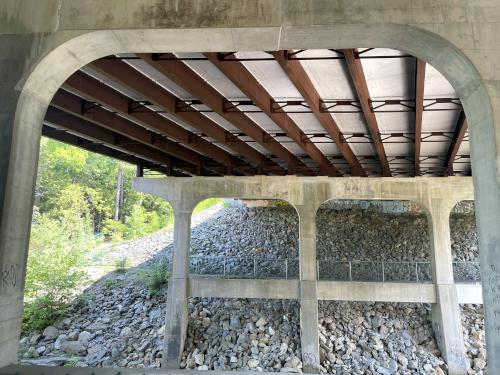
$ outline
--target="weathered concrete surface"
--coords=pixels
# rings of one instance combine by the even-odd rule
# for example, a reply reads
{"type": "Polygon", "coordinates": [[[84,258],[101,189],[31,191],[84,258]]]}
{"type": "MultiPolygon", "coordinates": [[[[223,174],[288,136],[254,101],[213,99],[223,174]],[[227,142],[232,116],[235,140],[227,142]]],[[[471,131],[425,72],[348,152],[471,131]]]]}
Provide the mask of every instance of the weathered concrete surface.
{"type": "Polygon", "coordinates": [[[433,279],[436,285],[436,303],[432,305],[432,316],[433,326],[437,342],[443,356],[447,363],[450,374],[467,374],[468,361],[465,354],[460,310],[457,292],[454,284],[449,219],[452,208],[456,204],[445,196],[434,198],[429,206],[429,230],[431,242],[432,266],[433,279]]]}
{"type": "Polygon", "coordinates": [[[322,300],[353,301],[396,302],[429,303],[436,303],[436,292],[433,284],[411,283],[365,282],[347,282],[325,281],[318,281],[318,298],[322,300]]]}
{"type": "Polygon", "coordinates": [[[189,295],[193,297],[208,297],[231,298],[253,298],[276,299],[299,299],[299,284],[298,280],[270,280],[228,279],[189,277],[189,295]]]}
{"type": "Polygon", "coordinates": [[[482,289],[481,285],[460,284],[462,285],[456,285],[458,301],[460,304],[464,304],[468,303],[473,304],[483,304],[483,300],[482,289]]]}
{"type": "Polygon", "coordinates": [[[172,274],[169,280],[165,326],[165,332],[163,362],[162,368],[178,369],[183,351],[187,331],[188,319],[188,282],[190,243],[191,231],[191,220],[192,212],[196,204],[195,200],[183,199],[180,203],[173,205],[174,213],[174,247],[172,259],[172,274]]]}
{"type": "MultiPolygon", "coordinates": [[[[174,177],[150,179],[146,178],[136,178],[133,182],[133,186],[136,190],[162,198],[170,202],[174,205],[185,200],[194,200],[198,202],[208,198],[215,197],[256,199],[282,199],[292,204],[297,210],[299,214],[299,220],[309,214],[309,219],[315,219],[316,209],[325,201],[332,199],[381,200],[409,200],[417,203],[429,214],[435,202],[446,201],[451,207],[460,201],[473,199],[472,177],[450,177],[446,178],[432,177],[404,178],[368,178],[352,177],[348,178],[280,176],[256,176],[246,177],[226,176],[224,177],[193,177],[188,179],[174,177]]],[[[308,242],[309,250],[316,235],[311,233],[313,224],[307,224],[303,219],[303,224],[311,227],[303,227],[303,240],[308,242]]],[[[305,277],[312,277],[315,271],[310,269],[305,277]]]]}
{"type": "MultiPolygon", "coordinates": [[[[7,135],[1,149],[5,154],[12,134],[8,179],[0,173],[0,186],[6,186],[0,233],[0,267],[3,273],[17,263],[19,283],[14,287],[2,281],[0,292],[1,299],[21,293],[24,270],[40,129],[46,107],[55,91],[69,74],[91,60],[111,53],[130,52],[270,50],[289,48],[347,48],[365,46],[387,47],[401,49],[429,62],[451,82],[462,102],[468,118],[477,210],[486,317],[487,345],[490,352],[500,352],[500,322],[494,318],[500,308],[500,194],[500,38],[497,32],[500,25],[500,11],[497,1],[486,0],[468,1],[423,1],[279,0],[240,1],[222,0],[189,0],[181,2],[172,0],[124,0],[119,8],[113,1],[44,0],[7,0],[0,3],[0,29],[2,45],[10,38],[10,48],[1,50],[6,56],[26,37],[35,41],[25,53],[24,76],[16,80],[21,88],[15,116],[12,105],[5,106],[0,125],[7,135]]],[[[13,349],[0,350],[0,365],[16,361],[13,349]]],[[[500,356],[489,358],[489,371],[500,372],[500,356]]],[[[1,72],[8,72],[19,67],[18,62],[2,61],[1,72]]],[[[18,334],[18,326],[9,333],[0,329],[0,338],[18,334]]],[[[15,104],[17,94],[9,88],[12,95],[8,101],[15,104]]],[[[14,327],[1,317],[0,326],[14,327]]]]}

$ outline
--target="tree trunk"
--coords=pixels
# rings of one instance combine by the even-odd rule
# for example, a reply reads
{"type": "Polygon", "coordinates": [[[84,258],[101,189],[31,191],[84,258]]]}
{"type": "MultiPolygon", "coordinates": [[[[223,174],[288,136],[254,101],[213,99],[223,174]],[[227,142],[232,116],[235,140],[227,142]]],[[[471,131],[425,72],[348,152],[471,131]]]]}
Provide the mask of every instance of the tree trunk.
{"type": "Polygon", "coordinates": [[[123,202],[123,170],[121,167],[118,171],[117,179],[116,194],[115,201],[114,220],[118,221],[119,219],[120,212],[120,208],[123,202]]]}

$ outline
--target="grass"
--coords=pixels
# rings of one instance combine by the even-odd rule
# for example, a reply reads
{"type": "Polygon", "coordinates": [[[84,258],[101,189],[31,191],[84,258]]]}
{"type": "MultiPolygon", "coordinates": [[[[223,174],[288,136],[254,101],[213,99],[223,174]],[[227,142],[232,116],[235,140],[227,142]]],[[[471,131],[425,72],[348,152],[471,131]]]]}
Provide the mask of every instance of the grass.
{"type": "Polygon", "coordinates": [[[121,273],[125,273],[130,265],[130,262],[128,258],[126,257],[122,257],[115,262],[115,266],[116,272],[121,273]]]}
{"type": "Polygon", "coordinates": [[[113,288],[116,284],[116,281],[112,279],[109,279],[105,280],[103,284],[104,288],[109,290],[109,289],[113,288]]]}
{"type": "Polygon", "coordinates": [[[140,273],[140,278],[147,284],[149,291],[152,296],[156,296],[159,295],[164,286],[168,283],[168,279],[170,275],[169,268],[169,262],[165,259],[147,268],[143,269],[140,273]]]}
{"type": "Polygon", "coordinates": [[[205,210],[223,201],[223,199],[221,198],[208,198],[199,203],[194,209],[192,214],[196,214],[205,210]]]}

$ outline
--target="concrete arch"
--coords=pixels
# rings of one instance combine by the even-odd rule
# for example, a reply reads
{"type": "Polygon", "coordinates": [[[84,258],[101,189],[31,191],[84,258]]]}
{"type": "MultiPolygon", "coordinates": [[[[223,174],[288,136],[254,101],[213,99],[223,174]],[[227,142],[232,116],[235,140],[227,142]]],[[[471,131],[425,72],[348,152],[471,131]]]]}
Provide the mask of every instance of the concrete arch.
{"type": "MultiPolygon", "coordinates": [[[[42,122],[49,103],[56,91],[69,75],[91,61],[109,54],[128,52],[167,52],[263,50],[318,48],[386,47],[400,49],[430,63],[448,79],[455,89],[464,107],[470,128],[471,154],[479,225],[480,245],[487,247],[490,251],[484,251],[481,261],[484,269],[490,269],[495,263],[494,250],[500,241],[500,234],[495,226],[498,220],[488,220],[489,217],[498,217],[500,210],[499,178],[494,123],[491,104],[486,88],[476,68],[462,52],[447,40],[435,34],[415,27],[397,24],[338,24],[330,25],[230,28],[107,30],[84,33],[72,38],[62,34],[56,34],[48,43],[54,46],[39,62],[27,77],[19,98],[14,121],[11,154],[2,215],[2,226],[0,234],[0,251],[4,265],[15,264],[22,270],[20,279],[23,284],[28,244],[36,166],[42,122]]],[[[0,287],[2,298],[18,296],[20,292],[18,287],[0,287]]],[[[493,306],[486,310],[487,325],[494,333],[493,306]]],[[[492,340],[488,345],[494,353],[496,348],[492,340]]],[[[5,356],[12,356],[16,353],[6,353],[5,356]]],[[[491,294],[495,293],[493,284],[491,294]]]]}

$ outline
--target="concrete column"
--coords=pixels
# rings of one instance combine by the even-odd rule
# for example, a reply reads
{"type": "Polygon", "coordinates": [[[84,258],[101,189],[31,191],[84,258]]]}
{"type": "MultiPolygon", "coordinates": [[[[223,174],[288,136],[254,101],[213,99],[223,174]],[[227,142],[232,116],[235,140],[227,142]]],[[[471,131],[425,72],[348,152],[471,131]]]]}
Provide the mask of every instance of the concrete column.
{"type": "Polygon", "coordinates": [[[311,204],[310,206],[297,206],[299,217],[299,247],[300,253],[299,257],[300,273],[300,318],[301,340],[303,371],[307,373],[319,373],[320,364],[319,355],[318,309],[317,289],[316,244],[316,205],[311,204]]]}
{"type": "MultiPolygon", "coordinates": [[[[11,155],[23,154],[24,150],[11,150],[16,110],[25,72],[29,70],[31,65],[36,57],[40,39],[36,34],[26,34],[6,34],[0,35],[0,69],[2,76],[0,83],[0,233],[0,368],[18,361],[17,354],[22,321],[24,284],[31,217],[31,207],[27,213],[10,209],[8,199],[13,200],[22,189],[32,200],[36,175],[36,161],[26,161],[29,171],[25,175],[29,183],[19,187],[14,193],[7,194],[6,189],[8,174],[14,167],[11,162],[11,155]]],[[[34,131],[37,146],[39,140],[35,130],[34,131]]],[[[38,154],[38,148],[32,152],[38,154]]],[[[29,198],[22,201],[29,203],[29,198]]]]}
{"type": "Polygon", "coordinates": [[[449,221],[449,217],[453,205],[450,201],[443,199],[432,199],[430,206],[429,224],[432,255],[432,270],[436,291],[437,303],[432,305],[432,322],[437,342],[443,357],[447,362],[450,375],[467,374],[468,362],[465,352],[460,310],[456,288],[454,284],[449,221]]]}
{"type": "Polygon", "coordinates": [[[194,204],[184,204],[174,207],[174,246],[172,260],[172,273],[169,281],[167,302],[164,346],[163,363],[162,367],[170,369],[178,369],[183,351],[186,336],[188,320],[188,307],[187,303],[188,293],[188,281],[191,226],[191,219],[192,211],[194,207],[194,204]]]}

